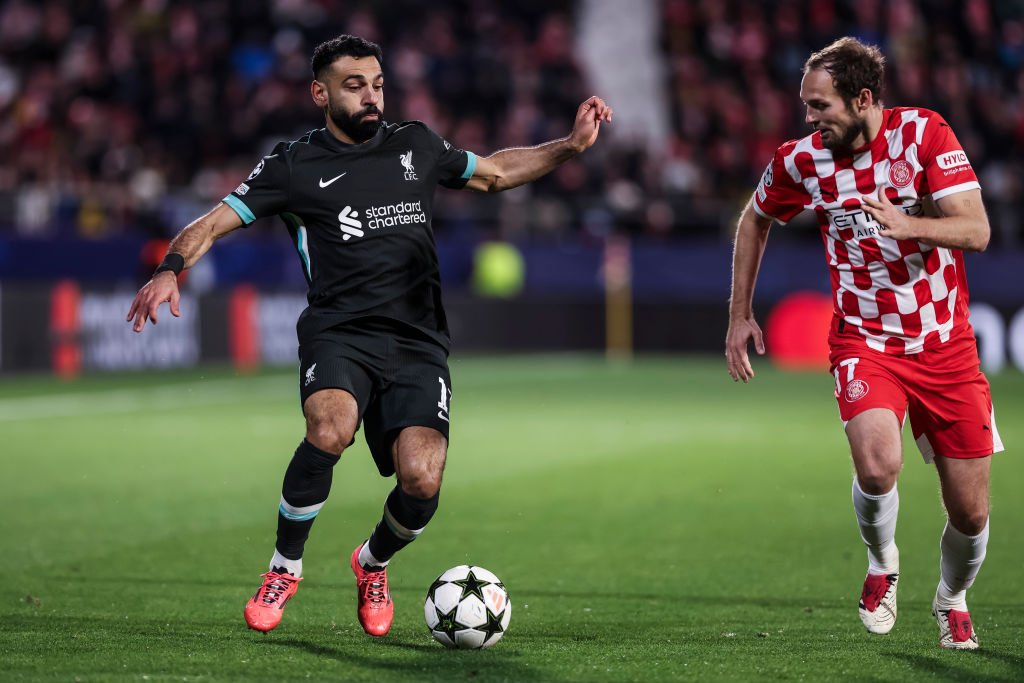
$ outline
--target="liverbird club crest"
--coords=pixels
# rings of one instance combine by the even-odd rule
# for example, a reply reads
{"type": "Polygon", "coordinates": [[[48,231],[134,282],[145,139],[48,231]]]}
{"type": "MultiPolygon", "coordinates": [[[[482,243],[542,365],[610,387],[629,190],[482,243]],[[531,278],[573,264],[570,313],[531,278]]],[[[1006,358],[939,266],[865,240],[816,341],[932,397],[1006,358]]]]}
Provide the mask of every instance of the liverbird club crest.
{"type": "Polygon", "coordinates": [[[405,153],[400,155],[400,160],[405,170],[404,176],[405,180],[418,180],[414,167],[411,160],[413,151],[409,150],[405,153]]]}

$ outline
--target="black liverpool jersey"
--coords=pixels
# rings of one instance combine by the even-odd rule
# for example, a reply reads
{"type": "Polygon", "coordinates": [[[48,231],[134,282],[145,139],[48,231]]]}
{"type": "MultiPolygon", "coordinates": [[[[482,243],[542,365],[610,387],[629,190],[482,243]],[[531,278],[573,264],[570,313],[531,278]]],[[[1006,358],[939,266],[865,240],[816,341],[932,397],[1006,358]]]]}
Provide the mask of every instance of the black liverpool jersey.
{"type": "Polygon", "coordinates": [[[314,130],[297,141],[279,143],[256,167],[247,180],[223,199],[248,225],[257,218],[277,214],[284,220],[301,260],[308,286],[308,306],[298,320],[300,340],[345,321],[368,317],[385,318],[415,328],[448,348],[449,332],[441,301],[439,267],[432,229],[432,204],[437,183],[450,188],[463,188],[477,166],[474,153],[456,149],[419,121],[381,126],[374,138],[360,145],[343,144],[325,129],[314,130]]]}

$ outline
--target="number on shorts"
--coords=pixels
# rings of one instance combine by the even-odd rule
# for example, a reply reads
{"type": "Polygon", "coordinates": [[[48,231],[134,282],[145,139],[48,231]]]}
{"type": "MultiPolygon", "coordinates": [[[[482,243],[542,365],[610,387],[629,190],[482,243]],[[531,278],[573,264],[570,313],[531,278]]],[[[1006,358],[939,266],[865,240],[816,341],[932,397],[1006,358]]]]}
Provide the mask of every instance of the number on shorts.
{"type": "MultiPolygon", "coordinates": [[[[860,358],[854,357],[855,358],[850,358],[840,362],[839,366],[843,366],[847,367],[847,375],[846,382],[848,383],[854,380],[855,365],[859,362],[860,358]]],[[[834,372],[836,381],[836,386],[837,392],[841,392],[841,388],[839,376],[839,369],[838,366],[834,372]]]]}
{"type": "Polygon", "coordinates": [[[446,421],[449,421],[448,413],[449,411],[449,402],[451,395],[451,391],[447,386],[444,378],[438,376],[438,380],[440,384],[440,399],[437,405],[439,409],[438,417],[446,421]]]}

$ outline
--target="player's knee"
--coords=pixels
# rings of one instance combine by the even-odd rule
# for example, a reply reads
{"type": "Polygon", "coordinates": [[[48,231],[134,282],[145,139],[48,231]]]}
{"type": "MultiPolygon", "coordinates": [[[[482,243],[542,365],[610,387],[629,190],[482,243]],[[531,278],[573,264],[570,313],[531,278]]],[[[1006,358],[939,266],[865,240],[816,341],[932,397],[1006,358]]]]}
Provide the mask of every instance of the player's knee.
{"type": "Polygon", "coordinates": [[[882,495],[889,492],[896,484],[899,472],[899,467],[892,467],[881,465],[871,467],[865,467],[858,470],[857,479],[859,486],[864,493],[871,495],[882,495]]]}
{"type": "Polygon", "coordinates": [[[445,437],[433,429],[417,427],[403,430],[394,444],[395,467],[400,487],[405,493],[418,498],[429,498],[437,495],[440,490],[446,458],[447,442],[445,437]]]}
{"type": "Polygon", "coordinates": [[[406,465],[399,474],[399,482],[403,491],[409,495],[418,498],[431,498],[439,493],[442,480],[442,468],[429,466],[425,463],[417,463],[410,466],[406,465]]]}
{"type": "Polygon", "coordinates": [[[870,495],[881,495],[890,491],[897,481],[902,465],[901,458],[887,457],[884,453],[867,451],[859,454],[855,453],[855,466],[857,474],[857,480],[863,492],[870,495]]]}
{"type": "Polygon", "coordinates": [[[317,414],[308,414],[306,418],[306,439],[316,447],[328,452],[340,455],[346,447],[352,443],[356,426],[347,424],[344,420],[336,416],[317,414]]]}
{"type": "Polygon", "coordinates": [[[953,527],[962,533],[969,536],[975,536],[981,533],[988,521],[989,515],[987,506],[969,510],[955,511],[949,511],[949,519],[953,527]]]}

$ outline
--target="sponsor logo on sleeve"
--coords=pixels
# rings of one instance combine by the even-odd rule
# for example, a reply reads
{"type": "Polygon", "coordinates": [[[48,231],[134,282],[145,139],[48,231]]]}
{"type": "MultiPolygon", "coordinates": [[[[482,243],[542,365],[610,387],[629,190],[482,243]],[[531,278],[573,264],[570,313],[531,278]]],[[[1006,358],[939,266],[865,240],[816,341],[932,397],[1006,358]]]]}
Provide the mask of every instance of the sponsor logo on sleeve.
{"type": "Polygon", "coordinates": [[[250,187],[246,183],[242,183],[235,189],[235,193],[240,196],[245,195],[249,191],[250,187]]]}
{"type": "Polygon", "coordinates": [[[767,188],[772,186],[773,180],[773,162],[769,162],[757,186],[756,193],[759,200],[762,204],[767,200],[767,188]]]}
{"type": "Polygon", "coordinates": [[[949,170],[955,168],[959,170],[965,170],[958,167],[969,168],[971,165],[967,156],[963,150],[956,150],[942,154],[937,157],[938,167],[944,170],[949,170]]]}

